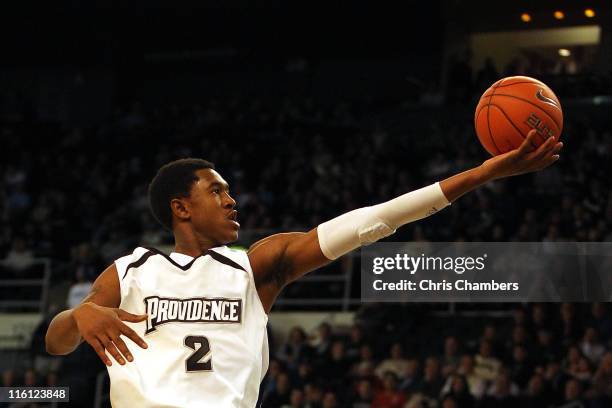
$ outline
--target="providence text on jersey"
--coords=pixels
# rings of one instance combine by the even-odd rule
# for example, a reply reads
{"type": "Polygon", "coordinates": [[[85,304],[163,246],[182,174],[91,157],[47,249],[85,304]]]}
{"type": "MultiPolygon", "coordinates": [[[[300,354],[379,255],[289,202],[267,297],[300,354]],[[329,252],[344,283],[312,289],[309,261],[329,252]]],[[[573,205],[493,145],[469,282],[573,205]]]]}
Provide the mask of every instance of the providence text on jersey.
{"type": "Polygon", "coordinates": [[[222,323],[240,323],[242,311],[242,299],[212,298],[190,298],[186,299],[166,298],[155,296],[151,296],[143,299],[146,306],[147,320],[147,328],[145,334],[155,331],[157,326],[165,323],[174,322],[185,322],[190,323],[199,322],[222,323]]]}

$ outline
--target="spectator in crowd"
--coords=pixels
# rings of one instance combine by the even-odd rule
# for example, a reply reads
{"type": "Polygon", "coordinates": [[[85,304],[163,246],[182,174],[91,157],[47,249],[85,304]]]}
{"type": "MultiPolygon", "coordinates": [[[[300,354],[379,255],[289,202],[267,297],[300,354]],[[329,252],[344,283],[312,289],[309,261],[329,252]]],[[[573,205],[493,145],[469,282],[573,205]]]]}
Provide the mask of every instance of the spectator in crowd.
{"type": "Polygon", "coordinates": [[[566,371],[577,371],[577,366],[578,368],[580,358],[583,357],[580,350],[576,345],[572,345],[567,349],[567,353],[563,361],[563,366],[566,371]]]}
{"type": "Polygon", "coordinates": [[[16,385],[15,376],[15,371],[12,369],[5,369],[2,373],[2,385],[3,387],[7,387],[18,386],[16,385]]]}
{"type": "Polygon", "coordinates": [[[586,404],[580,396],[582,391],[580,382],[575,379],[569,379],[565,384],[564,400],[561,404],[556,407],[561,408],[586,408],[586,404]]]}
{"type": "Polygon", "coordinates": [[[302,389],[308,383],[312,382],[314,378],[313,367],[311,363],[307,361],[304,361],[299,364],[297,371],[293,371],[294,375],[291,381],[293,385],[302,389]]]}
{"type": "Polygon", "coordinates": [[[485,408],[512,408],[517,406],[518,397],[518,389],[515,384],[512,383],[506,372],[500,372],[494,380],[492,385],[489,388],[482,402],[482,406],[485,408]]]}
{"type": "Polygon", "coordinates": [[[547,318],[546,309],[543,304],[535,304],[532,309],[531,317],[530,332],[537,332],[540,330],[544,330],[549,329],[549,319],[547,318]]]}
{"type": "Polygon", "coordinates": [[[298,388],[291,389],[290,400],[288,404],[284,404],[281,408],[301,408],[303,407],[304,399],[304,394],[302,390],[298,388]]]}
{"type": "Polygon", "coordinates": [[[599,366],[593,378],[593,395],[597,397],[600,400],[612,405],[612,351],[608,351],[603,357],[599,366]]]}
{"type": "Polygon", "coordinates": [[[397,390],[398,380],[398,376],[392,371],[387,371],[383,373],[382,382],[382,388],[376,392],[372,406],[374,407],[397,408],[402,408],[406,400],[405,394],[397,390]]]}
{"type": "Polygon", "coordinates": [[[415,392],[421,385],[421,379],[419,375],[419,360],[415,358],[407,359],[407,364],[406,368],[405,375],[400,385],[400,390],[409,393],[415,392]]]}
{"type": "Polygon", "coordinates": [[[408,367],[408,362],[403,356],[403,348],[400,342],[396,342],[391,345],[390,350],[389,357],[381,362],[376,369],[376,375],[380,378],[384,377],[385,373],[390,372],[394,373],[397,377],[397,378],[402,379],[406,376],[408,367]]]}
{"type": "Polygon", "coordinates": [[[587,327],[584,334],[583,338],[579,346],[580,350],[585,357],[587,357],[592,364],[598,364],[603,355],[606,351],[604,345],[599,342],[599,337],[597,332],[594,327],[587,327]]]}
{"type": "Polygon", "coordinates": [[[559,350],[559,346],[554,341],[552,332],[546,329],[539,329],[537,333],[536,342],[533,355],[535,356],[534,362],[540,365],[544,365],[549,362],[559,358],[560,351],[559,350]]]}
{"type": "Polygon", "coordinates": [[[324,322],[320,324],[317,331],[318,335],[313,345],[316,358],[321,359],[328,358],[332,342],[332,330],[329,324],[324,322]]]}
{"type": "Polygon", "coordinates": [[[51,321],[56,314],[58,309],[56,305],[51,305],[45,315],[32,334],[30,346],[30,351],[31,365],[37,374],[43,376],[48,376],[58,371],[61,363],[61,357],[53,356],[50,355],[46,352],[45,337],[48,327],[51,321]]]}
{"type": "MultiPolygon", "coordinates": [[[[469,387],[470,393],[479,399],[484,395],[486,388],[486,381],[480,376],[475,372],[474,358],[468,354],[464,354],[461,358],[460,366],[457,372],[465,377],[467,381],[469,387]]],[[[451,385],[449,381],[449,387],[451,385]]]]}
{"type": "Polygon", "coordinates": [[[354,376],[361,377],[366,376],[375,371],[376,363],[371,346],[368,344],[363,344],[360,348],[359,360],[353,365],[352,372],[354,376]]]}
{"type": "Polygon", "coordinates": [[[434,357],[429,357],[425,359],[423,378],[417,388],[418,392],[431,399],[437,399],[440,395],[444,383],[440,374],[440,365],[438,360],[434,357]]]}
{"type": "Polygon", "coordinates": [[[565,346],[572,344],[577,342],[581,335],[581,328],[575,314],[574,306],[570,303],[563,303],[560,308],[561,312],[560,314],[561,318],[560,328],[559,326],[558,332],[562,339],[565,346]]]}
{"type": "Polygon", "coordinates": [[[482,338],[481,341],[487,341],[491,344],[492,350],[493,355],[502,355],[504,351],[503,348],[503,344],[500,340],[498,334],[497,328],[492,324],[488,324],[484,326],[482,338]]]}
{"type": "Polygon", "coordinates": [[[563,371],[561,365],[558,361],[549,361],[544,370],[544,376],[548,384],[550,384],[553,391],[558,393],[561,390],[563,383],[567,377],[563,371]]]}
{"type": "Polygon", "coordinates": [[[283,371],[281,364],[278,360],[274,359],[270,359],[268,370],[266,374],[267,380],[264,384],[264,388],[262,389],[264,401],[267,397],[267,396],[276,390],[278,377],[283,371]]]}
{"type": "Polygon", "coordinates": [[[501,367],[501,363],[499,359],[492,355],[492,347],[489,341],[484,340],[480,342],[479,352],[475,356],[474,360],[475,364],[474,371],[475,375],[486,381],[493,381],[497,376],[501,367]]]}
{"type": "Polygon", "coordinates": [[[362,346],[366,344],[364,340],[363,329],[358,325],[353,325],[350,330],[350,334],[348,343],[346,345],[346,356],[349,361],[353,363],[358,361],[360,358],[361,350],[362,346]]]}
{"type": "Polygon", "coordinates": [[[516,383],[519,387],[524,388],[528,382],[533,371],[533,368],[529,359],[528,353],[524,345],[515,345],[513,351],[513,358],[512,363],[510,367],[510,373],[512,381],[516,383]]]}
{"type": "Polygon", "coordinates": [[[526,390],[520,398],[520,406],[526,408],[535,408],[546,407],[551,400],[551,396],[546,393],[546,384],[544,379],[540,374],[535,374],[530,379],[526,390]]]}
{"type": "Polygon", "coordinates": [[[448,376],[456,371],[459,365],[460,356],[459,355],[459,342],[455,336],[446,336],[444,344],[444,352],[440,359],[442,367],[442,373],[444,376],[448,376]]]}
{"type": "Polygon", "coordinates": [[[457,408],[469,408],[474,406],[476,402],[474,398],[470,393],[469,386],[465,377],[459,374],[452,374],[449,378],[450,389],[442,389],[442,395],[447,396],[449,395],[452,396],[457,408]]]}
{"type": "Polygon", "coordinates": [[[593,371],[592,366],[588,359],[582,355],[578,361],[577,366],[573,367],[569,372],[571,376],[577,379],[586,384],[589,384],[591,380],[593,375],[593,371]]]}
{"type": "Polygon", "coordinates": [[[329,391],[324,394],[322,408],[336,408],[339,406],[338,401],[338,399],[335,393],[329,391]]]}
{"type": "Polygon", "coordinates": [[[93,283],[92,281],[86,279],[85,272],[81,269],[77,269],[75,273],[76,282],[72,284],[67,295],[66,304],[68,308],[73,308],[79,305],[82,301],[89,293],[92,287],[93,283]]]}
{"type": "MultiPolygon", "coordinates": [[[[602,338],[612,339],[612,318],[610,314],[603,303],[598,302],[593,304],[591,310],[591,316],[590,318],[591,326],[595,328],[602,338]]],[[[610,207],[611,221],[612,219],[612,196],[611,198],[610,203],[610,207]]]]}
{"type": "Polygon", "coordinates": [[[281,348],[277,355],[278,359],[284,362],[290,369],[294,369],[303,361],[312,355],[312,349],[308,344],[306,334],[303,328],[295,326],[291,329],[289,333],[287,342],[281,346],[281,348]]]}
{"type": "Polygon", "coordinates": [[[350,406],[352,408],[371,408],[374,398],[373,386],[371,381],[367,379],[363,379],[358,382],[355,395],[352,398],[350,406]]]}
{"type": "Polygon", "coordinates": [[[459,408],[457,402],[452,395],[447,395],[443,398],[441,407],[444,408],[459,408]]]}
{"type": "Polygon", "coordinates": [[[521,307],[514,310],[513,313],[514,327],[521,326],[525,326],[527,323],[527,313],[525,309],[521,307]]]}
{"type": "Polygon", "coordinates": [[[513,351],[514,347],[518,346],[522,346],[528,351],[531,345],[528,335],[528,331],[524,325],[516,325],[512,330],[512,335],[510,340],[507,345],[507,355],[511,357],[513,355],[513,351]]]}
{"type": "Polygon", "coordinates": [[[305,385],[304,389],[305,397],[305,401],[304,408],[321,408],[323,400],[323,392],[320,386],[314,383],[310,383],[305,385]]]}
{"type": "Polygon", "coordinates": [[[291,386],[288,374],[284,372],[280,372],[276,378],[276,385],[274,390],[267,395],[264,402],[266,407],[275,408],[279,408],[285,405],[290,403],[291,386]]]}
{"type": "Polygon", "coordinates": [[[93,282],[100,272],[104,267],[102,263],[93,249],[90,244],[85,242],[86,243],[81,243],[72,248],[71,255],[72,258],[70,263],[67,268],[72,273],[82,275],[84,280],[93,282]]]}
{"type": "Polygon", "coordinates": [[[350,363],[346,357],[345,352],[345,347],[343,341],[337,340],[332,343],[329,359],[321,360],[317,367],[321,377],[325,381],[329,388],[337,389],[345,385],[345,376],[349,373],[350,363]]]}
{"type": "Polygon", "coordinates": [[[34,255],[32,251],[27,248],[26,242],[22,237],[18,237],[13,240],[13,243],[11,249],[2,262],[4,266],[5,266],[12,270],[15,275],[22,277],[27,270],[34,264],[34,255]]]}

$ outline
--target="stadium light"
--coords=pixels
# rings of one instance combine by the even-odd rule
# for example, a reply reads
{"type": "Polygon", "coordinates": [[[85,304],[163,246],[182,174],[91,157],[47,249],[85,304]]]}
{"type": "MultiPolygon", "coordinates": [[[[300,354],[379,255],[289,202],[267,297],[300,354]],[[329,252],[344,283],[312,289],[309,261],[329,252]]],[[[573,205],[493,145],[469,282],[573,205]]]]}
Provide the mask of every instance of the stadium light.
{"type": "Polygon", "coordinates": [[[556,10],[553,14],[555,19],[560,20],[564,19],[565,15],[564,12],[560,10],[556,10]]]}
{"type": "Polygon", "coordinates": [[[522,13],[521,16],[521,20],[526,23],[531,21],[531,17],[530,14],[526,13],[522,13]]]}
{"type": "Polygon", "coordinates": [[[571,51],[568,49],[562,48],[558,50],[558,54],[562,57],[569,57],[571,55],[571,51]]]}
{"type": "Polygon", "coordinates": [[[588,8],[584,10],[584,15],[588,18],[592,18],[596,15],[594,10],[589,8],[588,8]]]}

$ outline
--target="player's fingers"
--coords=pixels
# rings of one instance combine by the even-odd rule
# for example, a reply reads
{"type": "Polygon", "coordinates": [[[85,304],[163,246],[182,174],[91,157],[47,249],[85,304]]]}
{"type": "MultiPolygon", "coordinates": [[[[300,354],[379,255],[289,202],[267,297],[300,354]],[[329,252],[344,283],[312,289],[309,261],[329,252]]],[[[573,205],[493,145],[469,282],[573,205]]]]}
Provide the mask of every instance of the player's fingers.
{"type": "Polygon", "coordinates": [[[133,357],[124,341],[121,338],[119,332],[117,335],[112,337],[112,340],[114,344],[121,353],[127,360],[131,362],[133,361],[133,357]]]}
{"type": "Polygon", "coordinates": [[[122,320],[131,322],[135,323],[140,322],[146,320],[147,316],[146,314],[141,315],[137,315],[133,314],[121,309],[116,309],[117,316],[122,320]]]}
{"type": "Polygon", "coordinates": [[[537,167],[536,170],[541,170],[551,165],[557,161],[559,160],[560,156],[556,154],[554,154],[542,161],[542,164],[537,167]]]}
{"type": "Polygon", "coordinates": [[[119,352],[113,343],[112,339],[109,337],[107,337],[101,341],[104,347],[119,364],[124,365],[125,361],[123,357],[119,352]]]}
{"type": "Polygon", "coordinates": [[[533,154],[533,159],[538,160],[546,156],[553,149],[555,145],[555,139],[552,137],[550,137],[541,145],[538,148],[533,154]]]}
{"type": "Polygon", "coordinates": [[[149,347],[148,346],[146,342],[133,330],[122,322],[119,322],[118,327],[121,333],[129,338],[136,344],[145,349],[149,347]]]}
{"type": "Polygon", "coordinates": [[[92,338],[94,339],[86,340],[91,346],[102,361],[106,366],[111,366],[112,364],[111,360],[108,357],[105,352],[105,349],[101,342],[96,338],[92,338]]]}
{"type": "Polygon", "coordinates": [[[519,148],[519,153],[523,155],[533,151],[535,150],[536,145],[535,141],[537,133],[533,128],[527,135],[527,136],[519,148]]]}
{"type": "Polygon", "coordinates": [[[558,154],[561,150],[563,147],[563,143],[561,142],[557,142],[559,143],[556,143],[552,150],[553,154],[558,154]]]}

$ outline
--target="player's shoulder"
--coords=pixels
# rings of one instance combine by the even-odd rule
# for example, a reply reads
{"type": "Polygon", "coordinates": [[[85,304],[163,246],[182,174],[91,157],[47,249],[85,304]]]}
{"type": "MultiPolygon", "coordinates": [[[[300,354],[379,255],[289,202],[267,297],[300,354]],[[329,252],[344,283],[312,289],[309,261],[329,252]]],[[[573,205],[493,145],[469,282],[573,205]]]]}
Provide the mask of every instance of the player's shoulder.
{"type": "Polygon", "coordinates": [[[210,249],[214,251],[225,255],[234,256],[244,256],[246,253],[246,249],[241,247],[218,246],[210,249]]]}
{"type": "Polygon", "coordinates": [[[136,247],[132,252],[119,258],[114,261],[118,274],[120,277],[124,276],[126,271],[131,267],[136,266],[142,263],[149,257],[155,253],[149,248],[141,247],[136,247]]]}
{"type": "Polygon", "coordinates": [[[210,251],[214,252],[239,264],[242,268],[246,270],[250,269],[250,266],[246,250],[245,248],[235,247],[220,246],[218,247],[213,247],[210,251]]]}
{"type": "Polygon", "coordinates": [[[127,261],[136,261],[145,256],[146,256],[153,253],[152,252],[150,248],[140,247],[136,247],[132,252],[118,258],[115,262],[119,262],[123,263],[127,261]]]}

